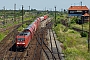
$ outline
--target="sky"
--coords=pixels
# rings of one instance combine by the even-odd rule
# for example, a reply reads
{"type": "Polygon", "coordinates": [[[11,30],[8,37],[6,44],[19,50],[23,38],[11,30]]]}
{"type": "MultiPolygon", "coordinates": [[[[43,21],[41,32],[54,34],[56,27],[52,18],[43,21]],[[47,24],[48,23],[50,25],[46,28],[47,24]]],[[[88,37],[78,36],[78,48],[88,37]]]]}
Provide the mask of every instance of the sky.
{"type": "Polygon", "coordinates": [[[3,9],[4,5],[6,9],[14,9],[14,4],[16,4],[16,9],[21,9],[22,4],[24,7],[24,9],[29,9],[29,5],[31,9],[43,10],[47,9],[45,10],[54,10],[55,5],[56,6],[56,10],[59,11],[62,9],[68,9],[71,5],[75,6],[73,5],[81,5],[80,2],[82,1],[82,4],[88,6],[86,7],[90,8],[90,0],[4,0],[0,0],[0,9],[3,9]]]}

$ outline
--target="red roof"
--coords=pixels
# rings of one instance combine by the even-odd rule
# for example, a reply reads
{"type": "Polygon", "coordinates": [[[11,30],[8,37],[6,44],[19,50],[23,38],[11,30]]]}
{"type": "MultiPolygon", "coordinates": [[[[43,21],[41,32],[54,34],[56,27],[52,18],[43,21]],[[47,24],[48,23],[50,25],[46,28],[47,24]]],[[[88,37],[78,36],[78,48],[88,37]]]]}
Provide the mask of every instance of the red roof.
{"type": "Polygon", "coordinates": [[[67,10],[90,10],[86,7],[88,6],[69,6],[71,7],[67,10]]]}
{"type": "Polygon", "coordinates": [[[82,16],[90,16],[88,15],[90,14],[86,13],[82,16]]]}

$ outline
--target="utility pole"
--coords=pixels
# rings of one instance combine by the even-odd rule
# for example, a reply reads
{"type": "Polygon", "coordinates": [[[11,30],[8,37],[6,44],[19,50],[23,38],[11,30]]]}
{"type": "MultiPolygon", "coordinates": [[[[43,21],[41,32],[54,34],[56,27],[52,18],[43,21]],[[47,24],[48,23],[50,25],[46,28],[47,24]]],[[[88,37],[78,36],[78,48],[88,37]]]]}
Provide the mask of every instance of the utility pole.
{"type": "Polygon", "coordinates": [[[3,23],[5,26],[6,21],[5,23],[5,6],[3,7],[4,11],[4,19],[3,23]]]}
{"type": "Polygon", "coordinates": [[[68,18],[68,27],[70,27],[70,16],[66,17],[68,18]]]}
{"type": "Polygon", "coordinates": [[[45,10],[46,12],[46,8],[45,6],[45,10]]]}
{"type": "Polygon", "coordinates": [[[30,5],[29,7],[29,15],[30,13],[30,5]]]}
{"type": "Polygon", "coordinates": [[[82,7],[82,0],[81,2],[81,9],[82,7]]]}
{"type": "Polygon", "coordinates": [[[89,28],[88,39],[88,52],[90,52],[90,9],[89,11],[89,28]]]}
{"type": "Polygon", "coordinates": [[[46,6],[45,9],[45,15],[47,11],[46,10],[46,6]]]}
{"type": "Polygon", "coordinates": [[[22,6],[22,28],[23,26],[23,4],[22,6]]]}
{"type": "MultiPolygon", "coordinates": [[[[81,16],[82,22],[82,35],[83,33],[83,27],[84,19],[83,10],[82,13],[83,16],[81,16]]],[[[81,2],[81,10],[82,8],[82,0],[81,2]]]]}
{"type": "Polygon", "coordinates": [[[16,21],[16,12],[15,14],[16,10],[16,4],[14,4],[14,21],[16,21]]]}
{"type": "MultiPolygon", "coordinates": [[[[81,16],[82,22],[82,35],[83,33],[83,25],[84,17],[85,16],[81,16]]],[[[82,8],[82,0],[81,2],[81,10],[82,8]]],[[[82,15],[83,15],[83,9],[82,11],[82,15]]]]}
{"type": "Polygon", "coordinates": [[[21,10],[19,7],[19,18],[18,22],[20,22],[21,18],[21,13],[22,15],[21,10]]]}
{"type": "Polygon", "coordinates": [[[55,25],[56,23],[56,5],[55,7],[55,25]]]}
{"type": "Polygon", "coordinates": [[[30,5],[29,7],[29,17],[30,15],[30,5]]]}

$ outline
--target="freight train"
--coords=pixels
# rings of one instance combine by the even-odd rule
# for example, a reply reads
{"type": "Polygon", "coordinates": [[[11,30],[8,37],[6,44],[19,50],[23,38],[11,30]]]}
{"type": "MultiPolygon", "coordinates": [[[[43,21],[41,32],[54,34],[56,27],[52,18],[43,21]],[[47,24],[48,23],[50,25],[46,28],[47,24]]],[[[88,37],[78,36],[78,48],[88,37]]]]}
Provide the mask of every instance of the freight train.
{"type": "Polygon", "coordinates": [[[40,24],[40,22],[46,20],[48,17],[48,15],[44,15],[44,16],[38,18],[33,22],[26,28],[19,34],[16,36],[16,48],[23,48],[23,49],[28,47],[29,42],[31,41],[34,35],[40,24]]]}

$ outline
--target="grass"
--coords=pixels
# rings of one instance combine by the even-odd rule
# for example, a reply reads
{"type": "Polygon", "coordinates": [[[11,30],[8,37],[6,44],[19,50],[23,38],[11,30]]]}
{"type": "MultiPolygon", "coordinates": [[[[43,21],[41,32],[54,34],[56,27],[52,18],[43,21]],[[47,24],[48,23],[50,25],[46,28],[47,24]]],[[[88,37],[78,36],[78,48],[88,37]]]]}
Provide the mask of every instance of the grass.
{"type": "MultiPolygon", "coordinates": [[[[0,41],[4,39],[3,38],[10,32],[7,30],[4,32],[0,32],[0,41]]],[[[8,23],[7,25],[2,26],[2,28],[6,28],[12,26],[19,23],[18,22],[17,20],[16,23],[15,21],[12,25],[12,23],[8,23]]],[[[25,24],[27,23],[23,24],[23,28],[22,26],[19,28],[18,29],[19,33],[20,32],[29,25],[25,24]]],[[[30,17],[24,19],[27,19],[25,21],[33,18],[28,18],[30,17]]],[[[32,22],[32,21],[31,20],[31,22],[32,22]]]]}
{"type": "Polygon", "coordinates": [[[5,34],[4,33],[0,33],[0,42],[5,36],[5,34]]]}
{"type": "MultiPolygon", "coordinates": [[[[5,25],[0,27],[2,28],[6,28],[17,24],[22,22],[22,18],[23,17],[19,16],[15,18],[20,18],[20,20],[18,21],[16,21],[12,23],[8,23],[5,25]]],[[[32,17],[32,14],[26,17],[24,17],[24,21],[30,20],[30,23],[34,21],[33,18],[34,14],[32,17]]],[[[8,31],[4,31],[6,32],[0,32],[0,41],[10,32],[8,31]]],[[[22,28],[22,26],[19,28],[18,29],[19,32],[24,31],[22,30],[28,26],[26,22],[25,25],[24,23],[22,28]]],[[[12,18],[7,19],[10,20],[12,18]]],[[[36,15],[35,14],[35,16],[36,16],[36,15]]]]}
{"type": "MultiPolygon", "coordinates": [[[[89,24],[88,23],[84,23],[83,25],[83,29],[86,31],[89,31],[89,24]]],[[[76,27],[74,28],[82,29],[82,25],[76,24],[71,24],[71,27],[76,27]]]]}
{"type": "Polygon", "coordinates": [[[19,33],[20,32],[24,30],[24,27],[25,29],[28,25],[26,23],[22,25],[24,26],[22,27],[21,25],[18,29],[19,33]]]}
{"type": "MultiPolygon", "coordinates": [[[[88,38],[86,37],[81,37],[80,33],[78,33],[78,32],[71,29],[67,28],[61,24],[60,23],[56,23],[58,24],[54,26],[56,27],[53,28],[56,33],[57,37],[57,39],[61,42],[62,42],[64,47],[62,47],[63,49],[63,51],[65,55],[65,60],[90,60],[90,53],[88,53],[88,40],[87,42],[88,38]]],[[[89,29],[89,24],[88,23],[84,23],[83,25],[83,29],[86,31],[90,30],[89,29]]],[[[81,29],[82,29],[82,25],[77,24],[73,23],[75,24],[71,24],[70,23],[71,27],[75,27],[81,29]]],[[[57,16],[57,20],[64,19],[66,19],[66,15],[60,15],[62,16],[57,16]]]]}
{"type": "Polygon", "coordinates": [[[0,41],[4,39],[3,38],[9,33],[9,30],[4,31],[6,32],[0,32],[0,41]]]}
{"type": "Polygon", "coordinates": [[[87,44],[88,44],[87,41],[87,37],[81,37],[80,33],[77,32],[71,29],[66,29],[68,30],[64,31],[66,28],[66,27],[60,24],[57,24],[57,25],[54,29],[58,38],[58,40],[62,42],[64,46],[63,53],[64,51],[65,56],[65,60],[90,60],[90,56],[89,58],[90,54],[90,53],[86,52],[88,51],[87,47],[88,49],[87,44]]]}
{"type": "MultiPolygon", "coordinates": [[[[4,39],[3,38],[11,31],[7,30],[3,32],[0,32],[0,41],[4,39]]],[[[18,29],[19,32],[24,31],[22,30],[28,26],[28,25],[25,24],[27,23],[23,24],[23,28],[22,26],[19,28],[18,29]]]]}

